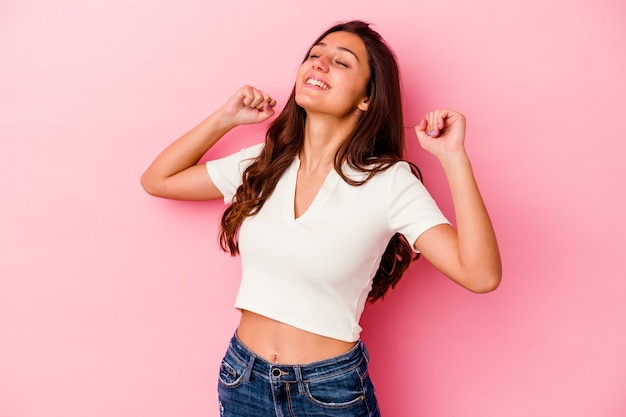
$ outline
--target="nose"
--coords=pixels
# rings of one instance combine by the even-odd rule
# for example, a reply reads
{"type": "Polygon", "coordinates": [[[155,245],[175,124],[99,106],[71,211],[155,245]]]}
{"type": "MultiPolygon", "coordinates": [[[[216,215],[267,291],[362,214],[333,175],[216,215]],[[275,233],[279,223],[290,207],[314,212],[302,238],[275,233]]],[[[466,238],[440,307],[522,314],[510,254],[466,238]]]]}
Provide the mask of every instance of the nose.
{"type": "Polygon", "coordinates": [[[322,55],[314,59],[312,64],[313,68],[321,71],[326,72],[328,69],[328,62],[326,58],[322,55]]]}

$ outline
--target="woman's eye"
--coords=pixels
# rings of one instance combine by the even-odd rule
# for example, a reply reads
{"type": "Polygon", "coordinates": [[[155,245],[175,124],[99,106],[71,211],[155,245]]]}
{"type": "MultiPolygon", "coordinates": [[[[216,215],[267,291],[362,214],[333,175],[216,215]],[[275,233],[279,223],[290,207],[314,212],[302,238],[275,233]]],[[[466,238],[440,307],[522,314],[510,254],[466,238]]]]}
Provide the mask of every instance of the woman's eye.
{"type": "Polygon", "coordinates": [[[343,67],[347,67],[349,66],[345,63],[341,61],[335,61],[337,64],[343,67]]]}
{"type": "Polygon", "coordinates": [[[319,55],[313,54],[309,54],[309,57],[307,58],[311,59],[315,59],[319,58],[319,55]]]}

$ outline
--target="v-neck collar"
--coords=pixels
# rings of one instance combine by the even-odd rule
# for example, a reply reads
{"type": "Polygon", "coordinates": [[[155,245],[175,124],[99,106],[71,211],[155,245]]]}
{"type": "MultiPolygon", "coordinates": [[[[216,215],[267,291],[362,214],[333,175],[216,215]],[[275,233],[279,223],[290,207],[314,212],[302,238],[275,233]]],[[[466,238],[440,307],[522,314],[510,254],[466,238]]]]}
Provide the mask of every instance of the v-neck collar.
{"type": "Polygon", "coordinates": [[[289,183],[289,195],[290,197],[288,202],[290,209],[289,211],[291,220],[295,222],[301,222],[310,217],[314,217],[322,208],[332,195],[341,177],[337,173],[334,168],[330,170],[320,188],[308,208],[298,217],[295,216],[295,195],[298,173],[300,166],[300,159],[296,156],[292,164],[289,169],[289,173],[288,177],[289,183]]]}

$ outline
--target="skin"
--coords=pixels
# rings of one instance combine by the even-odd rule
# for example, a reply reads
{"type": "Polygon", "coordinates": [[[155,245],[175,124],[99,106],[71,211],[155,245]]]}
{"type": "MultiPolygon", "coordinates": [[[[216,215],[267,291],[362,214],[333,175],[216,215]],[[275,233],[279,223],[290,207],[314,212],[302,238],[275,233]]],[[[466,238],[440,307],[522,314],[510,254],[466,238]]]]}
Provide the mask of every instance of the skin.
{"type": "Polygon", "coordinates": [[[362,112],[366,111],[368,107],[366,88],[370,73],[365,45],[357,35],[344,32],[336,32],[328,35],[317,45],[312,48],[307,59],[298,70],[296,81],[296,102],[308,112],[305,127],[304,146],[299,156],[301,161],[297,179],[294,207],[295,217],[299,217],[307,210],[328,174],[333,168],[334,154],[344,138],[352,131],[362,112]],[[324,88],[306,82],[311,79],[324,83],[324,88]]]}
{"type": "MultiPolygon", "coordinates": [[[[462,114],[448,109],[429,112],[415,129],[420,145],[440,161],[447,177],[454,205],[457,226],[439,225],[424,232],[414,243],[415,248],[434,266],[446,276],[471,291],[479,293],[492,291],[499,285],[501,277],[501,261],[493,228],[482,199],[464,145],[466,121],[462,114]]],[[[370,73],[365,46],[355,34],[336,32],[325,37],[319,45],[314,46],[308,59],[301,66],[296,77],[296,102],[307,111],[304,142],[300,155],[301,165],[298,173],[294,205],[294,216],[299,217],[307,210],[333,166],[333,156],[342,139],[353,129],[361,113],[367,111],[368,103],[365,87],[370,73]],[[307,84],[310,78],[324,86],[307,84]]],[[[162,152],[141,177],[141,182],[147,193],[164,198],[187,200],[210,200],[224,197],[206,173],[205,165],[198,165],[198,161],[225,133],[239,125],[263,122],[274,115],[275,100],[269,94],[250,86],[243,86],[216,111],[162,152]]],[[[241,340],[261,357],[275,363],[310,363],[347,352],[354,344],[310,333],[248,311],[243,311],[237,332],[241,340]]]]}

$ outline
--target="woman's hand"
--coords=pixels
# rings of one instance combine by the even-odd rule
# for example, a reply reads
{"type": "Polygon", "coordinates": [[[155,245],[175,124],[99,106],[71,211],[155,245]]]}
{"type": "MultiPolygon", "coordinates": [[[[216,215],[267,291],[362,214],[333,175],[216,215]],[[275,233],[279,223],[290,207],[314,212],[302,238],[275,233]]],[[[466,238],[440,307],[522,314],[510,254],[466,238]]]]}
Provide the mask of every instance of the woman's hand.
{"type": "Polygon", "coordinates": [[[415,128],[416,133],[421,146],[427,151],[441,160],[443,158],[452,153],[465,152],[464,143],[466,124],[466,120],[463,114],[451,110],[445,109],[430,112],[425,117],[415,128]]]}
{"type": "Polygon", "coordinates": [[[272,98],[266,93],[251,86],[245,85],[238,90],[234,95],[230,97],[227,101],[220,109],[220,113],[234,126],[245,124],[261,123],[274,115],[274,107],[276,104],[276,100],[272,98]]]}

